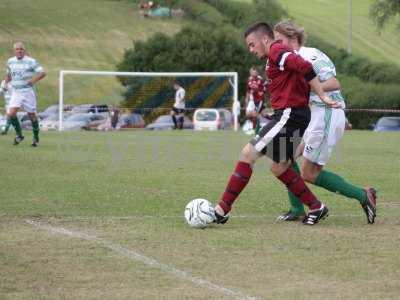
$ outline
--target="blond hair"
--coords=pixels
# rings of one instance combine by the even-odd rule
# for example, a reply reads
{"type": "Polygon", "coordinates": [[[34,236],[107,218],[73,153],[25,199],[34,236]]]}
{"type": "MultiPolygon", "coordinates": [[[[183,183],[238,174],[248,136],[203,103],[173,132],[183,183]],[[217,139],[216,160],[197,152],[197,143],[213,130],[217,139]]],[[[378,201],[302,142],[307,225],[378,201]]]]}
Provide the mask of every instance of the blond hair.
{"type": "Polygon", "coordinates": [[[275,25],[274,30],[275,31],[285,36],[290,39],[296,39],[301,46],[302,46],[306,43],[307,39],[307,35],[304,30],[305,29],[301,27],[289,20],[285,20],[280,22],[275,25]]]}

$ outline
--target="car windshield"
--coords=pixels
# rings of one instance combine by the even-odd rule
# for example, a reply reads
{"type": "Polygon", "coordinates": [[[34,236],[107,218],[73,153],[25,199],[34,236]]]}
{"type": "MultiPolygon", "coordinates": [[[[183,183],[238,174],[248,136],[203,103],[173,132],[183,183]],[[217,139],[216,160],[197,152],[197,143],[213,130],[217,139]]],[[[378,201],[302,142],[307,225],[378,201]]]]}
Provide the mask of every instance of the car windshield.
{"type": "Polygon", "coordinates": [[[85,121],[89,120],[91,116],[89,115],[91,114],[75,114],[73,115],[72,115],[68,118],[66,119],[67,123],[69,121],[85,121]]]}
{"type": "Polygon", "coordinates": [[[400,127],[400,118],[383,118],[381,119],[380,119],[377,125],[379,126],[392,127],[400,127]]]}
{"type": "Polygon", "coordinates": [[[215,121],[217,119],[217,115],[215,111],[198,111],[196,114],[196,120],[199,121],[215,121]]]}

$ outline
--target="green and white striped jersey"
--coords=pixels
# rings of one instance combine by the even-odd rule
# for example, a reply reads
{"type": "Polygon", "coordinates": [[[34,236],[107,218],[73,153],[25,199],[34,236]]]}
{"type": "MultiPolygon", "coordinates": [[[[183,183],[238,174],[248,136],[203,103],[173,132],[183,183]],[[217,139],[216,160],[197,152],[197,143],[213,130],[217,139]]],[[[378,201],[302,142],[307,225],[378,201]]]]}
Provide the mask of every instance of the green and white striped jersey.
{"type": "Polygon", "coordinates": [[[18,91],[32,89],[32,87],[28,83],[29,79],[30,81],[36,73],[39,73],[44,71],[42,67],[38,64],[36,60],[26,55],[22,58],[18,60],[16,56],[11,58],[7,61],[7,74],[11,74],[11,84],[13,88],[18,91]]]}
{"type": "MultiPolygon", "coordinates": [[[[297,52],[300,56],[311,63],[315,72],[317,75],[320,82],[323,82],[333,77],[336,77],[336,70],[334,65],[330,58],[321,51],[319,49],[307,47],[301,47],[297,52]]],[[[340,90],[334,90],[336,91],[325,92],[332,100],[337,101],[343,101],[343,109],[344,107],[344,98],[342,95],[340,90]]],[[[310,95],[310,104],[325,105],[319,97],[315,93],[311,92],[310,95]]]]}

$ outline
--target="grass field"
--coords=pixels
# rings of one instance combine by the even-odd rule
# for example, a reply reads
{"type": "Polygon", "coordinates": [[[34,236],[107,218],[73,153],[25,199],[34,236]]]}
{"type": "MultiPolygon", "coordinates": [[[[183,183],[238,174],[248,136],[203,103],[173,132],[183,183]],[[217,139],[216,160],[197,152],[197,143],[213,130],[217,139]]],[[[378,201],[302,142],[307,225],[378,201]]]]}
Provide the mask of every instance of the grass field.
{"type": "Polygon", "coordinates": [[[286,209],[286,194],[280,183],[266,171],[267,163],[262,160],[256,165],[252,180],[237,202],[231,220],[225,225],[199,230],[188,228],[183,219],[183,208],[190,199],[204,197],[215,202],[225,187],[241,147],[249,137],[231,132],[198,133],[188,132],[155,132],[136,131],[104,133],[92,132],[70,133],[43,133],[40,148],[29,148],[29,140],[16,147],[10,145],[11,136],[0,138],[1,171],[0,207],[0,299],[310,299],[398,299],[400,291],[399,229],[400,199],[399,195],[400,165],[398,155],[400,136],[396,133],[348,132],[327,168],[358,184],[374,184],[379,190],[378,218],[375,225],[368,225],[359,204],[352,200],[314,188],[318,196],[328,204],[332,216],[315,227],[305,227],[299,223],[275,223],[276,216],[286,209]]]}
{"type": "MultiPolygon", "coordinates": [[[[72,0],[68,1],[56,0],[1,0],[0,5],[0,63],[4,66],[7,59],[13,55],[12,45],[15,40],[22,40],[26,42],[29,53],[41,63],[48,73],[48,77],[37,85],[39,97],[39,107],[43,108],[58,102],[58,74],[61,69],[96,70],[107,71],[116,69],[115,65],[122,59],[124,49],[132,47],[133,41],[144,40],[155,33],[161,31],[168,34],[176,33],[182,27],[182,21],[170,20],[153,20],[145,19],[140,16],[136,6],[128,1],[96,0],[72,0]]],[[[118,103],[122,98],[120,85],[114,78],[101,80],[97,78],[69,77],[66,81],[66,99],[70,104],[77,103],[118,103]]]]}

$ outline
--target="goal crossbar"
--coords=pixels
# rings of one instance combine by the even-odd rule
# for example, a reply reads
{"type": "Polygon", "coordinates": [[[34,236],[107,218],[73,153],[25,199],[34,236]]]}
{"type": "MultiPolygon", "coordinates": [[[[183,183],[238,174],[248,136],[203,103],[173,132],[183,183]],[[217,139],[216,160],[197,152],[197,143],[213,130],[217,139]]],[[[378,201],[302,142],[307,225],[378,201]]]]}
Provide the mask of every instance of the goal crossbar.
{"type": "Polygon", "coordinates": [[[128,72],[106,71],[99,71],[77,70],[61,70],[59,74],[59,131],[63,131],[63,118],[64,96],[64,77],[67,75],[80,75],[103,76],[115,76],[138,77],[193,77],[197,76],[220,77],[224,76],[229,77],[232,81],[231,85],[233,89],[233,103],[232,112],[234,119],[234,128],[236,132],[238,129],[238,121],[240,110],[240,104],[238,100],[238,72],[128,72]]]}

